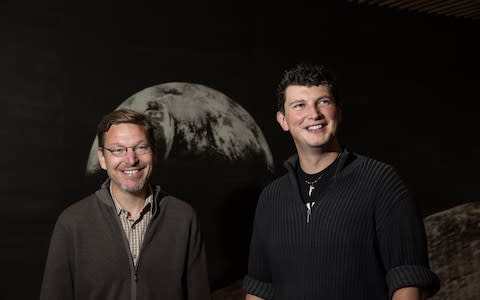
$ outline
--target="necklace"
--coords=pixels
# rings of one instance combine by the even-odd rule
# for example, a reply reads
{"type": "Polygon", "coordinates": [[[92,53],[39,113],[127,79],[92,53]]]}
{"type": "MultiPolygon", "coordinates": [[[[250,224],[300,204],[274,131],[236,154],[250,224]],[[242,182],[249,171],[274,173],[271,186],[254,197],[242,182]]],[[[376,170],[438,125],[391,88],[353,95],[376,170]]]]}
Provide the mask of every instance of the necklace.
{"type": "Polygon", "coordinates": [[[310,181],[304,180],[309,186],[308,194],[310,198],[310,195],[311,197],[312,192],[315,188],[314,184],[316,183],[322,178],[323,174],[321,174],[318,178],[313,181],[310,181]]]}

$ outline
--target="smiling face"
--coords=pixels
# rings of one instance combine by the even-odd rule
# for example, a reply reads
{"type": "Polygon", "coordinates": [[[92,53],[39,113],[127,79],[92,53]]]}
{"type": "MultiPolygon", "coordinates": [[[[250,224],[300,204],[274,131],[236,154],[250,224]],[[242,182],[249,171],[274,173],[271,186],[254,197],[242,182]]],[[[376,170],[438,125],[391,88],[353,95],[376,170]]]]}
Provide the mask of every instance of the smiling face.
{"type": "Polygon", "coordinates": [[[319,150],[328,151],[338,148],[338,143],[336,135],[341,118],[341,112],[331,94],[329,87],[324,85],[313,86],[291,85],[286,88],[285,93],[284,113],[277,111],[277,120],[284,131],[289,131],[292,136],[298,152],[300,156],[319,150]]]}
{"type": "Polygon", "coordinates": [[[115,194],[119,193],[142,194],[145,192],[145,186],[151,174],[154,162],[154,154],[152,151],[139,155],[135,153],[132,147],[140,145],[148,145],[149,141],[146,134],[143,126],[130,123],[123,123],[112,125],[109,130],[104,133],[104,148],[99,148],[98,153],[99,162],[102,168],[107,171],[108,175],[111,180],[112,192],[115,194]],[[128,147],[127,151],[123,156],[117,157],[105,148],[111,149],[119,146],[124,147],[128,147]]]}

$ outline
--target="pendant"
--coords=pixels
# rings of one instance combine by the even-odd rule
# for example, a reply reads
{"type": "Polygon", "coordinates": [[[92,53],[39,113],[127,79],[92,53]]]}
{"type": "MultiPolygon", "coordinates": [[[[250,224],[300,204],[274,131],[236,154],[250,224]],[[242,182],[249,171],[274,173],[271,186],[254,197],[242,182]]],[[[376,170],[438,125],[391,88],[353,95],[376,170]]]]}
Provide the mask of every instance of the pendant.
{"type": "Polygon", "coordinates": [[[315,189],[314,184],[316,183],[322,178],[323,174],[323,172],[317,179],[311,182],[306,180],[304,180],[306,184],[310,185],[309,186],[308,195],[310,197],[314,189],[315,189]]]}
{"type": "Polygon", "coordinates": [[[310,184],[308,193],[309,197],[311,196],[312,192],[315,188],[312,184],[311,186],[310,184]]]}

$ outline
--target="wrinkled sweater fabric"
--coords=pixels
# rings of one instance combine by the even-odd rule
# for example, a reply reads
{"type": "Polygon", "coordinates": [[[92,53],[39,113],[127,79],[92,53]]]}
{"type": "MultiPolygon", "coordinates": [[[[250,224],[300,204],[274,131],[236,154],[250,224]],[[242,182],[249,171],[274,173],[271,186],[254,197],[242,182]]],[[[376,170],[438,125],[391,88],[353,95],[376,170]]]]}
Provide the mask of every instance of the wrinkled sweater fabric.
{"type": "Polygon", "coordinates": [[[42,285],[40,300],[149,300],[153,299],[190,300],[205,300],[210,298],[205,252],[200,229],[195,212],[190,205],[183,201],[163,193],[158,185],[154,188],[153,215],[147,228],[137,263],[134,267],[127,240],[109,192],[109,180],[100,190],[64,210],[57,220],[51,239],[42,285]]]}
{"type": "Polygon", "coordinates": [[[319,199],[309,212],[302,198],[296,174],[299,156],[295,155],[284,163],[288,173],[269,184],[260,195],[256,210],[249,257],[248,272],[243,281],[243,289],[248,293],[265,299],[286,300],[313,300],[390,299],[394,291],[403,287],[414,286],[426,289],[432,296],[439,288],[439,279],[429,268],[426,236],[423,221],[409,191],[393,167],[385,163],[344,150],[333,174],[324,188],[319,199]]]}

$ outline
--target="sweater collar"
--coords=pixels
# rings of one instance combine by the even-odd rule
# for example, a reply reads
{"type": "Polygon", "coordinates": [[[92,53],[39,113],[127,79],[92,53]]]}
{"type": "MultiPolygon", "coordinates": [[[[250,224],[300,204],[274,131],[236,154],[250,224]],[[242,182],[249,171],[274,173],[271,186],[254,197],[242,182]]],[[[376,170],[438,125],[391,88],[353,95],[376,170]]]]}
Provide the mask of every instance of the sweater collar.
{"type": "MultiPolygon", "coordinates": [[[[351,152],[346,148],[345,147],[341,153],[340,152],[340,157],[337,165],[333,175],[333,179],[335,180],[340,173],[347,165],[348,161],[350,161],[352,157],[352,152],[351,152]]],[[[290,175],[295,177],[296,171],[295,171],[298,166],[299,162],[298,154],[296,153],[287,159],[283,164],[283,165],[287,170],[290,174],[290,175]]]]}
{"type": "MultiPolygon", "coordinates": [[[[100,189],[95,192],[100,201],[108,206],[112,207],[112,209],[116,210],[116,205],[115,207],[114,201],[110,193],[110,183],[111,181],[108,177],[102,185],[100,189]]],[[[160,201],[167,195],[163,191],[160,186],[155,185],[151,187],[153,193],[152,210],[152,214],[155,215],[158,209],[160,201]]]]}

